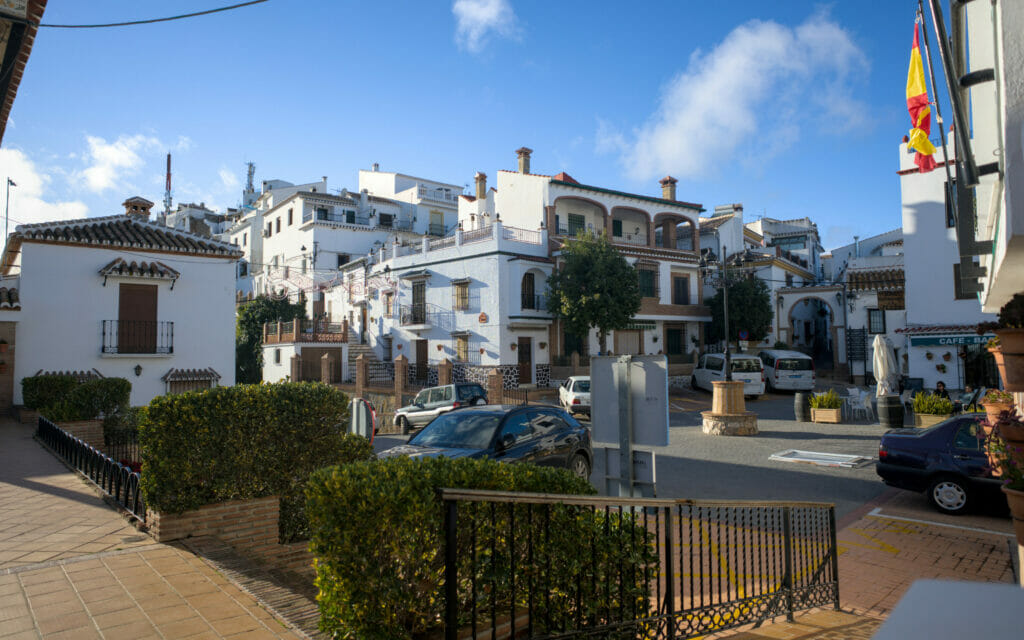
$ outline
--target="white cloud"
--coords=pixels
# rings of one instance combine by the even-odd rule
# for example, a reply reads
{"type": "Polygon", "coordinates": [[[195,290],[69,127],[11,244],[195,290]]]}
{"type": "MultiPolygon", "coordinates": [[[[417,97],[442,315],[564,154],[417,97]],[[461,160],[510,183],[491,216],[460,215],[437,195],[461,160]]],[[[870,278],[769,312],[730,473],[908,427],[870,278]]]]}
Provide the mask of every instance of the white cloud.
{"type": "Polygon", "coordinates": [[[456,27],[455,40],[460,47],[474,53],[482,51],[486,43],[486,38],[492,35],[515,39],[518,35],[517,18],[508,0],[454,0],[452,7],[452,11],[456,19],[456,27]]]}
{"type": "Polygon", "coordinates": [[[596,134],[596,148],[607,153],[622,148],[620,156],[628,174],[635,179],[644,180],[669,173],[681,178],[701,178],[736,160],[759,164],[793,145],[806,127],[835,135],[863,123],[867,108],[853,96],[851,83],[866,72],[868,61],[849,33],[823,13],[815,14],[794,29],[771,21],[751,21],[736,28],[711,51],[694,51],[685,70],[666,84],[655,113],[627,139],[600,120],[596,134]]]}
{"type": "Polygon", "coordinates": [[[224,189],[229,191],[236,190],[240,187],[240,181],[236,174],[228,169],[229,168],[222,167],[218,172],[221,183],[224,189]]]}
{"type": "Polygon", "coordinates": [[[7,176],[18,185],[10,188],[10,201],[11,231],[19,224],[83,218],[88,216],[88,206],[80,201],[47,201],[43,197],[51,181],[50,175],[39,170],[31,159],[19,149],[0,149],[0,180],[5,180],[7,176]]]}
{"type": "Polygon", "coordinates": [[[101,193],[119,186],[123,177],[133,175],[145,164],[140,154],[160,148],[162,143],[155,138],[139,134],[131,136],[122,135],[112,142],[108,142],[102,138],[94,136],[87,136],[89,166],[79,173],[87,189],[96,193],[101,193]]]}

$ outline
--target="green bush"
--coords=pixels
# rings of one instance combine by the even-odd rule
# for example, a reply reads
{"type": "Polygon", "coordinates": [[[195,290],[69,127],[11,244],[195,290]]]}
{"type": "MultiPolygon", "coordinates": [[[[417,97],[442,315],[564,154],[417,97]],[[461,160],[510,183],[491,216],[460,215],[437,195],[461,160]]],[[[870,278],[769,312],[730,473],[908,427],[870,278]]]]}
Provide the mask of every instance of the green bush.
{"type": "MultiPolygon", "coordinates": [[[[286,497],[298,494],[312,471],[342,461],[359,448],[343,435],[343,426],[348,420],[348,400],[344,393],[321,383],[284,383],[225,387],[154,398],[148,407],[147,420],[139,426],[143,468],[141,487],[148,505],[158,511],[179,513],[212,503],[277,495],[286,497]]],[[[305,526],[288,519],[303,510],[286,504],[281,539],[290,539],[305,526]]]]}
{"type": "MultiPolygon", "coordinates": [[[[436,458],[421,460],[398,457],[322,469],[311,476],[307,490],[307,507],[312,533],[310,548],[315,555],[322,631],[335,637],[377,639],[408,638],[439,627],[443,616],[444,555],[442,510],[438,492],[442,487],[584,495],[596,493],[591,485],[565,470],[526,464],[503,464],[490,460],[436,458]]],[[[550,598],[537,597],[534,603],[535,624],[550,618],[554,626],[579,614],[586,619],[620,607],[647,616],[650,598],[642,578],[654,575],[656,557],[649,542],[652,534],[632,521],[632,515],[605,517],[604,513],[555,505],[548,510],[547,536],[539,536],[542,508],[514,507],[518,544],[514,552],[518,579],[532,580],[537,593],[550,594],[550,598]],[[555,563],[555,570],[542,574],[529,561],[528,552],[555,563]],[[577,591],[578,575],[586,575],[585,594],[577,591]],[[526,549],[526,530],[534,531],[533,544],[526,549]],[[605,596],[605,585],[613,581],[617,584],[605,596]]],[[[460,505],[460,610],[470,607],[470,548],[475,548],[478,607],[489,605],[492,593],[502,612],[512,607],[508,568],[511,561],[507,536],[509,506],[500,504],[492,513],[488,504],[471,505],[460,505]],[[479,515],[472,539],[465,524],[475,510],[479,515]],[[492,550],[489,540],[499,541],[492,550]]],[[[516,605],[526,607],[526,589],[515,589],[516,605]]]]}
{"type": "Polygon", "coordinates": [[[952,414],[953,410],[952,400],[921,391],[914,396],[913,407],[914,413],[919,414],[942,415],[947,415],[952,414]]]}
{"type": "Polygon", "coordinates": [[[842,400],[838,395],[834,389],[830,389],[826,393],[813,395],[809,401],[811,408],[820,409],[839,409],[842,405],[842,400]]]}
{"type": "Polygon", "coordinates": [[[23,394],[23,402],[26,408],[36,410],[55,405],[69,394],[79,384],[74,377],[66,375],[41,375],[23,378],[22,382],[23,394]]]}

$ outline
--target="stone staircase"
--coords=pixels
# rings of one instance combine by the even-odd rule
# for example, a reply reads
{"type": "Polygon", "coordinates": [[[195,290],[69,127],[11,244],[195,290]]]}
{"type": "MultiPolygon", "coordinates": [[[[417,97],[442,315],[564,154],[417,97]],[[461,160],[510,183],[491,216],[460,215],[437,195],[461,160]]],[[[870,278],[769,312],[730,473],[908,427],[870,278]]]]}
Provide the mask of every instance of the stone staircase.
{"type": "Polygon", "coordinates": [[[354,381],[356,360],[359,355],[363,355],[367,360],[374,361],[379,361],[372,347],[366,344],[348,343],[348,365],[349,377],[354,381]]]}

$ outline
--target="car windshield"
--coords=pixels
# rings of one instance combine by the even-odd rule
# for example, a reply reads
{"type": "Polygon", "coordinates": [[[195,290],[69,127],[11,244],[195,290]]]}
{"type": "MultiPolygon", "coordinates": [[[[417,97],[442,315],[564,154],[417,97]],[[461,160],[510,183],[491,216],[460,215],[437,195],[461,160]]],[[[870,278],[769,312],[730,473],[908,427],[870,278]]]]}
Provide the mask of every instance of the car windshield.
{"type": "Polygon", "coordinates": [[[732,372],[759,372],[763,369],[760,361],[756,359],[735,359],[731,361],[731,368],[732,372]]]}
{"type": "Polygon", "coordinates": [[[590,392],[590,380],[580,380],[575,382],[573,389],[573,391],[578,392],[590,392]]]}
{"type": "Polygon", "coordinates": [[[409,444],[426,447],[480,449],[486,449],[491,443],[502,414],[456,411],[441,415],[424,428],[419,434],[410,440],[409,444]]]}
{"type": "Polygon", "coordinates": [[[791,359],[780,359],[777,364],[776,369],[780,370],[795,371],[807,371],[812,370],[812,362],[810,359],[796,358],[791,359]]]}

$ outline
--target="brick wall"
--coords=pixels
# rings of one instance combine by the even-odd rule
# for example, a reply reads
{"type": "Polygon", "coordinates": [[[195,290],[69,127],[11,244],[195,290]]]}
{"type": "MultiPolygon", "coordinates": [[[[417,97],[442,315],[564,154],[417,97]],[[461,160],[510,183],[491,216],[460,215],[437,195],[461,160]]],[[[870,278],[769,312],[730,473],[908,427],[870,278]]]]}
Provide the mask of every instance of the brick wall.
{"type": "Polygon", "coordinates": [[[312,556],[307,549],[307,543],[278,544],[279,497],[274,496],[256,499],[232,501],[209,505],[180,514],[167,514],[147,510],[147,523],[150,528],[150,533],[159,543],[195,536],[213,536],[228,544],[241,554],[259,563],[312,576],[312,556]]]}
{"type": "Polygon", "coordinates": [[[56,423],[59,427],[73,436],[80,439],[89,445],[104,453],[105,451],[105,446],[103,434],[103,420],[87,420],[81,421],[60,422],[56,423]]]}

